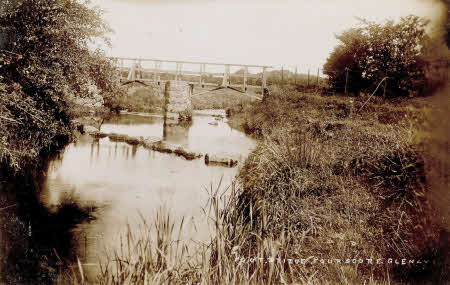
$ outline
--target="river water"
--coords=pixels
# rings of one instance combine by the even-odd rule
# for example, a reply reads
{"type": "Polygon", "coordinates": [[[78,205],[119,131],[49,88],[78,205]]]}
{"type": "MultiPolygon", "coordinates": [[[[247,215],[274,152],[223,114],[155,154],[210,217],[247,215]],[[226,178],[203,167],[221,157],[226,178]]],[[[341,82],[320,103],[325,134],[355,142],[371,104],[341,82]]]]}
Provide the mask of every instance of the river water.
{"type": "Polygon", "coordinates": [[[139,224],[142,216],[151,222],[159,208],[164,207],[177,220],[184,216],[187,221],[184,239],[206,240],[209,235],[202,209],[209,197],[207,189],[220,187],[223,192],[230,186],[244,160],[257,144],[243,133],[230,128],[225,120],[212,117],[210,111],[194,115],[192,124],[166,126],[161,117],[132,114],[124,114],[112,118],[102,124],[101,131],[138,136],[153,136],[195,152],[213,154],[222,152],[231,153],[240,160],[237,166],[232,168],[219,165],[206,165],[203,158],[189,161],[174,154],[161,153],[122,142],[112,142],[107,138],[95,139],[86,135],[71,143],[55,158],[49,162],[48,169],[40,181],[34,182],[39,185],[34,202],[24,202],[16,197],[5,201],[19,200],[16,204],[0,213],[6,223],[0,231],[0,253],[4,256],[0,265],[0,274],[13,274],[24,275],[4,278],[5,282],[25,282],[35,274],[42,274],[42,268],[54,271],[54,262],[47,260],[50,255],[62,261],[73,262],[77,258],[88,267],[96,267],[106,247],[115,249],[119,246],[121,234],[131,225],[139,224]],[[27,273],[19,269],[28,262],[39,269],[27,273]]]}

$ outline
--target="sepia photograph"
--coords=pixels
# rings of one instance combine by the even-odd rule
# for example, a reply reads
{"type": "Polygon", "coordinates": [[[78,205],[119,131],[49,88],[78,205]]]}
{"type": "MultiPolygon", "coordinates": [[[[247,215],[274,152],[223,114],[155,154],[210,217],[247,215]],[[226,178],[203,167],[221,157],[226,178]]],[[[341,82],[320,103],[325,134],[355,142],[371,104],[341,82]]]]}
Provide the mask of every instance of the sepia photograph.
{"type": "Polygon", "coordinates": [[[0,0],[0,285],[175,284],[209,285],[230,284],[350,284],[381,285],[450,284],[450,71],[450,0],[0,0]]]}

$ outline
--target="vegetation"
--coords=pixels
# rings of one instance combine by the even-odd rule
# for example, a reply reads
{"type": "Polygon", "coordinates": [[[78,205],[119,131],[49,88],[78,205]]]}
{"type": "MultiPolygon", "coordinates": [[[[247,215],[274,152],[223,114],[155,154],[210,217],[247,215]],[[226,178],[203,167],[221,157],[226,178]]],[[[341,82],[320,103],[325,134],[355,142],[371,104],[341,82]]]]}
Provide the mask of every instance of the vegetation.
{"type": "MultiPolygon", "coordinates": [[[[112,97],[108,101],[108,107],[113,110],[126,110],[133,112],[162,113],[164,106],[164,101],[162,93],[164,92],[164,87],[161,88],[156,86],[144,86],[137,83],[131,83],[121,90],[122,94],[112,97]]],[[[260,90],[253,90],[253,88],[249,88],[247,96],[234,90],[224,88],[219,90],[211,91],[215,88],[208,87],[202,88],[198,86],[195,86],[192,101],[193,108],[197,110],[214,109],[222,109],[233,108],[237,106],[243,106],[260,98],[262,96],[257,92],[260,90]]]]}
{"type": "MultiPolygon", "coordinates": [[[[238,180],[223,195],[219,186],[209,188],[210,200],[204,211],[212,231],[210,241],[196,245],[182,238],[186,224],[174,221],[168,212],[160,212],[151,223],[143,218],[141,228],[128,228],[123,237],[123,248],[109,253],[96,282],[103,284],[199,284],[277,284],[281,283],[312,284],[411,284],[424,283],[441,284],[448,280],[447,232],[442,217],[447,213],[445,201],[437,204],[432,200],[448,200],[448,194],[433,189],[447,189],[449,179],[441,176],[443,163],[436,154],[443,151],[445,138],[437,138],[429,131],[427,114],[436,108],[438,103],[430,98],[418,98],[408,102],[400,99],[388,102],[378,97],[374,102],[365,104],[362,98],[325,97],[297,92],[291,89],[274,89],[268,100],[269,108],[263,103],[254,103],[234,108],[230,121],[262,141],[250,156],[241,170],[238,180]],[[433,156],[424,146],[434,140],[440,141],[433,156]],[[382,259],[383,264],[376,264],[376,259],[382,259]]],[[[448,115],[448,105],[442,111],[448,115]]]]}
{"type": "MultiPolygon", "coordinates": [[[[429,49],[434,43],[426,33],[427,21],[416,16],[403,17],[397,24],[393,20],[380,24],[362,19],[360,27],[348,29],[336,37],[342,43],[333,50],[324,66],[325,73],[329,76],[332,87],[338,91],[342,92],[347,84],[348,91],[355,93],[368,89],[372,91],[383,79],[388,76],[386,96],[390,97],[416,95],[423,94],[426,88],[427,80],[426,76],[427,64],[426,58],[429,54],[429,49]],[[345,83],[350,78],[349,84],[345,83]]],[[[382,91],[377,95],[384,95],[382,91]]]]}
{"type": "MultiPolygon", "coordinates": [[[[193,99],[197,108],[230,108],[231,124],[260,139],[260,143],[241,169],[239,178],[223,196],[218,187],[209,189],[210,200],[204,211],[212,228],[211,240],[197,245],[182,240],[184,220],[177,224],[168,213],[161,211],[152,223],[143,219],[141,228],[128,227],[122,248],[107,255],[96,281],[101,284],[262,284],[285,283],[333,284],[348,283],[385,284],[427,282],[441,285],[449,278],[448,233],[448,160],[442,161],[448,157],[448,126],[442,127],[440,119],[428,120],[426,115],[439,109],[445,119],[449,115],[447,92],[435,102],[429,98],[416,98],[410,101],[376,99],[368,104],[363,97],[322,97],[318,95],[306,95],[289,88],[274,88],[265,103],[250,100],[234,103],[227,97],[220,102],[204,103],[215,98],[193,99]],[[376,264],[376,259],[382,259],[383,264],[376,264]]],[[[100,52],[89,49],[89,43],[94,39],[102,39],[109,30],[102,22],[100,11],[89,8],[88,3],[74,0],[5,0],[0,14],[0,158],[2,165],[17,170],[35,162],[40,154],[65,142],[72,133],[71,121],[74,112],[70,102],[73,96],[90,96],[92,86],[96,86],[110,108],[134,109],[147,102],[142,94],[132,106],[125,98],[115,96],[114,69],[100,52]]],[[[426,80],[422,50],[427,39],[424,32],[426,22],[416,17],[406,17],[398,23],[388,22],[382,25],[362,20],[362,27],[349,30],[338,36],[342,44],[334,50],[326,65],[332,83],[337,88],[349,69],[359,75],[348,88],[353,92],[373,88],[384,77],[389,77],[391,96],[407,96],[426,80]]],[[[86,283],[83,266],[79,261],[79,271],[60,282],[86,283]]],[[[193,155],[176,150],[177,154],[189,157],[193,155]]]]}
{"type": "Polygon", "coordinates": [[[93,86],[106,98],[114,92],[115,85],[112,66],[100,51],[91,49],[89,44],[96,40],[107,42],[105,36],[110,30],[102,21],[100,11],[89,7],[88,2],[73,0],[46,0],[42,1],[26,0],[8,0],[2,2],[2,10],[0,14],[0,89],[0,159],[3,165],[17,170],[35,162],[41,152],[62,144],[70,137],[72,129],[71,123],[70,102],[74,96],[87,97],[91,95],[93,86]]]}
{"type": "Polygon", "coordinates": [[[239,106],[241,107],[261,98],[261,94],[257,94],[259,90],[254,90],[251,88],[248,89],[248,96],[242,93],[229,89],[222,89],[210,92],[208,92],[208,88],[194,88],[194,95],[192,98],[192,102],[194,109],[200,110],[209,109],[221,109],[234,108],[239,106]]]}
{"type": "MultiPolygon", "coordinates": [[[[361,112],[362,100],[347,98],[324,98],[317,96],[307,96],[283,90],[270,99],[270,109],[259,106],[249,108],[241,119],[245,130],[263,138],[263,142],[249,158],[241,174],[243,189],[236,212],[246,214],[258,236],[272,237],[286,236],[282,247],[286,257],[318,256],[323,258],[341,256],[384,257],[434,260],[433,264],[384,267],[361,265],[356,268],[338,266],[327,273],[320,270],[314,277],[333,283],[371,281],[386,282],[390,279],[402,283],[431,281],[439,284],[448,278],[443,275],[449,265],[445,261],[446,255],[439,252],[445,247],[439,240],[445,237],[445,227],[438,221],[442,212],[433,211],[429,204],[431,183],[427,179],[424,162],[427,150],[417,140],[428,109],[437,107],[424,99],[411,102],[379,102],[365,105],[361,112]]],[[[258,239],[249,239],[246,248],[250,248],[250,256],[255,255],[258,239]]]]}
{"type": "Polygon", "coordinates": [[[142,85],[138,83],[130,83],[121,89],[119,93],[107,100],[108,106],[111,110],[117,111],[122,110],[127,110],[131,112],[137,112],[158,113],[163,111],[164,105],[164,99],[162,93],[164,89],[161,89],[157,87],[150,87],[142,85]]]}

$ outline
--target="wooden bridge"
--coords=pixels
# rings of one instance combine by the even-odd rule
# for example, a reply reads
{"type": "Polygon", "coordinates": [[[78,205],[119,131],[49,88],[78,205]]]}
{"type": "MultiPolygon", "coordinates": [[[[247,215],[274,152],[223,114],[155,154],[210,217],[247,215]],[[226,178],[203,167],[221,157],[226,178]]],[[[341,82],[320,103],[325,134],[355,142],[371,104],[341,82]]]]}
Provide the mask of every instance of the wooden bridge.
{"type": "Polygon", "coordinates": [[[133,82],[138,82],[145,85],[147,83],[160,85],[169,80],[179,80],[186,81],[193,85],[199,85],[202,89],[206,86],[213,86],[217,88],[200,93],[201,94],[225,88],[229,88],[242,93],[247,93],[249,88],[261,88],[261,94],[266,86],[266,71],[272,66],[219,63],[183,61],[152,59],[111,57],[111,59],[118,70],[120,83],[124,85],[133,82]],[[232,73],[230,68],[238,68],[240,73],[232,73]],[[249,73],[249,68],[261,71],[257,73],[249,73]],[[213,78],[219,79],[219,82],[207,82],[213,78]],[[249,85],[248,83],[250,79],[257,84],[249,85]],[[215,69],[215,72],[208,72],[207,69],[215,69]],[[164,67],[168,65],[173,67],[171,68],[164,67]],[[217,70],[223,70],[223,72],[217,72],[217,70]],[[184,68],[187,66],[191,68],[184,68]]]}

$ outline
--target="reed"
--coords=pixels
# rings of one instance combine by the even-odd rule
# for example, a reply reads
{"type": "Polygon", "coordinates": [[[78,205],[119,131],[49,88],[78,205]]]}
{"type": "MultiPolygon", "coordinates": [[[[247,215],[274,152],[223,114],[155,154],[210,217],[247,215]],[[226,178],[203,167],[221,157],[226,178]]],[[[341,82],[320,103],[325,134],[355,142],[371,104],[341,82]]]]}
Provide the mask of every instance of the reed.
{"type": "Polygon", "coordinates": [[[386,102],[380,99],[367,103],[360,113],[356,111],[366,100],[362,98],[323,97],[281,89],[273,91],[268,103],[271,109],[261,103],[242,106],[229,118],[262,140],[244,164],[236,181],[229,187],[220,184],[207,189],[210,198],[203,211],[210,233],[209,239],[203,242],[193,241],[183,235],[186,230],[186,220],[176,221],[165,208],[160,210],[151,223],[143,217],[139,227],[129,226],[123,237],[123,247],[108,254],[97,280],[99,284],[352,284],[411,284],[431,282],[436,284],[446,282],[448,261],[443,254],[446,245],[442,238],[445,234],[435,218],[440,215],[430,204],[427,196],[428,186],[423,159],[424,150],[416,141],[418,127],[425,122],[424,111],[429,109],[428,102],[415,101],[408,104],[401,102],[386,102]],[[428,261],[428,263],[399,265],[389,262],[387,258],[428,261]],[[382,259],[384,264],[376,264],[376,259],[382,259]]]}

